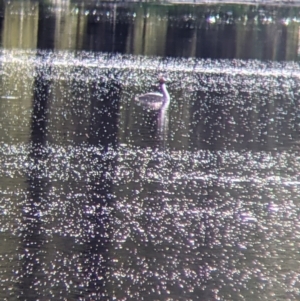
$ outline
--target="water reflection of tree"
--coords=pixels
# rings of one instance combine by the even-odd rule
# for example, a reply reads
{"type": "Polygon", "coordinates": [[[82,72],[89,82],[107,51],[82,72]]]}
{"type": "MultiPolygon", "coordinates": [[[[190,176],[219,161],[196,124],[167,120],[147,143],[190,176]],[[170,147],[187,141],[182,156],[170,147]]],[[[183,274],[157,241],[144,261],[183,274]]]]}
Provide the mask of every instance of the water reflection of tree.
{"type": "Polygon", "coordinates": [[[93,2],[81,4],[76,3],[60,4],[57,10],[51,9],[42,1],[37,5],[22,0],[17,6],[24,16],[20,18],[18,14],[12,13],[16,8],[16,2],[10,3],[5,6],[4,24],[2,43],[4,47],[17,47],[30,48],[86,50],[151,55],[188,57],[193,56],[207,58],[225,58],[287,60],[297,60],[299,23],[290,20],[298,17],[299,8],[273,7],[255,7],[248,5],[206,5],[193,6],[185,5],[159,6],[147,3],[130,5],[122,3],[105,3],[96,7],[93,2]]]}
{"type": "Polygon", "coordinates": [[[118,20],[118,17],[121,16],[128,11],[124,8],[115,4],[107,4],[103,6],[108,10],[102,13],[106,15],[109,10],[109,16],[106,16],[106,18],[101,17],[97,14],[88,14],[87,19],[86,31],[84,35],[84,41],[83,45],[90,50],[95,51],[110,52],[125,53],[127,46],[127,40],[130,35],[130,22],[124,22],[124,20],[118,20]]]}
{"type": "Polygon", "coordinates": [[[90,229],[85,229],[89,234],[89,240],[85,247],[82,258],[84,266],[84,281],[88,284],[84,286],[81,294],[90,299],[87,300],[110,300],[110,287],[109,280],[111,261],[110,263],[111,243],[111,222],[114,197],[113,196],[113,181],[115,169],[115,157],[112,151],[115,147],[117,143],[117,133],[119,117],[119,104],[121,89],[120,84],[115,80],[106,77],[99,81],[93,81],[91,88],[91,110],[89,140],[89,145],[95,147],[95,151],[90,159],[91,161],[91,171],[92,175],[89,181],[87,194],[88,198],[89,213],[85,213],[90,229]]]}
{"type": "Polygon", "coordinates": [[[41,219],[47,207],[47,197],[49,186],[45,178],[45,167],[42,163],[46,156],[45,150],[47,121],[47,112],[50,82],[46,73],[42,70],[37,68],[34,82],[33,95],[33,109],[31,123],[31,147],[28,159],[30,163],[27,176],[28,192],[22,209],[23,215],[23,229],[21,239],[21,251],[22,256],[21,267],[21,280],[19,284],[20,294],[20,300],[38,300],[43,292],[42,288],[46,277],[43,270],[44,254],[45,244],[47,240],[45,233],[45,228],[41,219]]]}
{"type": "Polygon", "coordinates": [[[38,20],[37,42],[36,48],[41,49],[54,49],[55,43],[55,31],[52,29],[55,28],[56,18],[56,16],[52,14],[47,14],[48,9],[44,5],[43,1],[39,1],[39,7],[38,11],[40,16],[38,20]]]}
{"type": "Polygon", "coordinates": [[[28,176],[27,185],[28,183],[28,193],[26,201],[23,204],[23,224],[24,230],[22,231],[20,252],[22,257],[21,264],[21,272],[19,284],[20,296],[20,300],[38,300],[44,292],[43,292],[47,277],[44,272],[43,267],[45,256],[45,246],[47,239],[41,217],[46,210],[47,204],[47,200],[46,196],[49,188],[47,183],[43,178],[44,171],[33,156],[32,158],[35,162],[32,166],[28,176]]]}

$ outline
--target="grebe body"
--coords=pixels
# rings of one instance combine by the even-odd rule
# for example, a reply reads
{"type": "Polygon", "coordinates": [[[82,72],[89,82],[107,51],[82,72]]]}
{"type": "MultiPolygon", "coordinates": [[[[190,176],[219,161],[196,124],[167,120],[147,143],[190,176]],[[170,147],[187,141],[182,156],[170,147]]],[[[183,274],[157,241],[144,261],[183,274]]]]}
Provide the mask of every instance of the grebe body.
{"type": "Polygon", "coordinates": [[[165,109],[167,108],[170,102],[170,96],[167,89],[165,82],[165,80],[162,76],[159,80],[159,84],[161,93],[156,92],[152,92],[141,95],[140,95],[135,98],[138,103],[144,107],[151,110],[156,111],[160,110],[165,109]]]}

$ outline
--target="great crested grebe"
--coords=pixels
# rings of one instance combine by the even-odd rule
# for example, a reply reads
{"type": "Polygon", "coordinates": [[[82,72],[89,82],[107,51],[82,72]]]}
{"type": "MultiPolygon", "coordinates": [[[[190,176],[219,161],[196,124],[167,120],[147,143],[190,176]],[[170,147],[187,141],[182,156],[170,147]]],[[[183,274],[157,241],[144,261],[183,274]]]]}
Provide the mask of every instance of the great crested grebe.
{"type": "Polygon", "coordinates": [[[141,105],[146,108],[155,111],[162,110],[168,107],[170,102],[170,96],[167,90],[167,88],[165,82],[166,82],[165,78],[161,76],[159,79],[159,84],[161,92],[161,93],[156,92],[152,92],[141,95],[136,96],[135,100],[141,105]]]}

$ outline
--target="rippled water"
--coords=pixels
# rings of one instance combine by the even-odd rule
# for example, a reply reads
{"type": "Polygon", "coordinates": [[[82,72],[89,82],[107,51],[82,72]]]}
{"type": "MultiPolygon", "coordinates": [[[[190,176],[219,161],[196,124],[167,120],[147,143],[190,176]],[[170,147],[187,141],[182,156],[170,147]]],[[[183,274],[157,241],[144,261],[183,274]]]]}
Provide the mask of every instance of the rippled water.
{"type": "Polygon", "coordinates": [[[174,59],[84,53],[15,51],[3,51],[0,60],[2,67],[0,157],[1,163],[0,234],[2,243],[0,249],[1,300],[285,300],[298,300],[300,291],[300,269],[299,178],[300,158],[298,149],[299,65],[292,63],[268,63],[256,61],[226,60],[174,59]],[[156,89],[156,78],[161,72],[167,76],[171,101],[165,134],[161,137],[156,115],[137,106],[133,100],[137,94],[156,89]]]}

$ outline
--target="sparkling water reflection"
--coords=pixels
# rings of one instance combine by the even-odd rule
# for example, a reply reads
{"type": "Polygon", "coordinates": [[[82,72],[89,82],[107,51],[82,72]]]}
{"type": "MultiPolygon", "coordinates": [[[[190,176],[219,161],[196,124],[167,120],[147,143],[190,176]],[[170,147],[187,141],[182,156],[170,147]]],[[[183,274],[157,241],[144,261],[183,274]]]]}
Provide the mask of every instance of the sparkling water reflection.
{"type": "Polygon", "coordinates": [[[297,300],[300,291],[299,248],[300,241],[299,206],[299,177],[300,159],[298,148],[299,67],[291,63],[271,63],[236,61],[179,60],[83,53],[38,53],[15,51],[4,51],[1,57],[3,86],[1,92],[4,96],[1,101],[1,134],[0,157],[2,165],[0,172],[2,194],[0,200],[1,226],[0,268],[1,290],[0,295],[3,300],[205,300],[297,300]],[[134,96],[150,90],[160,72],[167,73],[170,80],[168,86],[171,97],[167,135],[161,140],[153,121],[156,117],[134,105],[134,96]]]}

